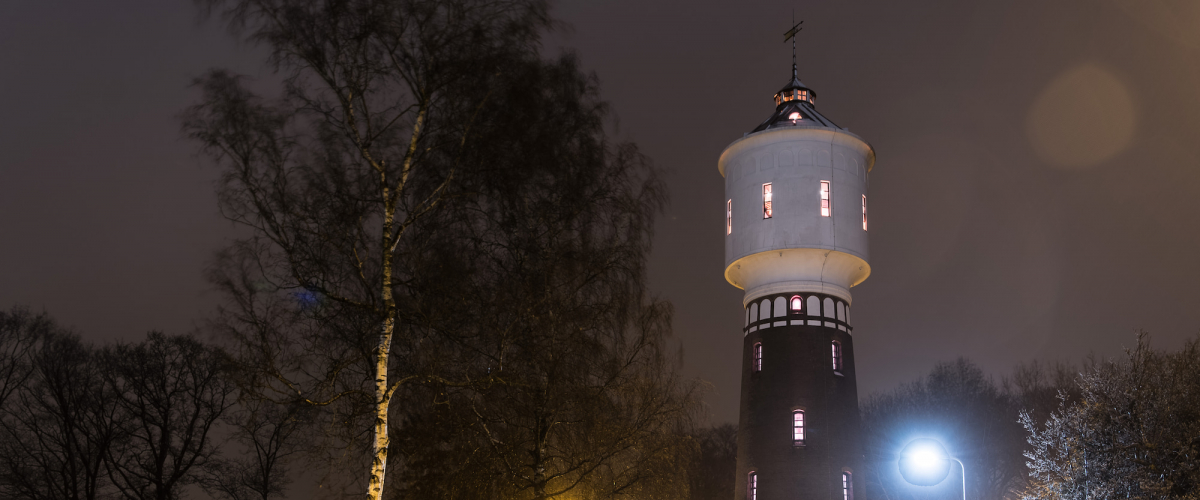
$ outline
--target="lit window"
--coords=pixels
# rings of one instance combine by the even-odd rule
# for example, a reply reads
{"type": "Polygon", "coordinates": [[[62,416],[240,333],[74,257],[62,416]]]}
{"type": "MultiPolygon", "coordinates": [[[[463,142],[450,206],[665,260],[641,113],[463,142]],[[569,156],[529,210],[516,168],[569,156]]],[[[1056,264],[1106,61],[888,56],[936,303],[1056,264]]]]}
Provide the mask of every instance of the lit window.
{"type": "Polygon", "coordinates": [[[763,186],[763,218],[766,219],[772,218],[773,214],[772,205],[772,183],[765,183],[763,186]]]}
{"type": "Polygon", "coordinates": [[[793,443],[799,445],[804,443],[804,410],[797,410],[793,412],[793,443]]]}
{"type": "Polygon", "coordinates": [[[748,481],[747,488],[748,486],[747,497],[748,500],[757,500],[757,476],[756,472],[750,472],[748,475],[748,481]]]}
{"type": "Polygon", "coordinates": [[[829,181],[820,181],[821,216],[825,217],[829,217],[831,214],[830,191],[830,185],[829,181]]]}
{"type": "Polygon", "coordinates": [[[832,364],[834,372],[841,372],[842,368],[842,351],[840,343],[836,341],[831,342],[832,349],[832,364]]]}
{"type": "Polygon", "coordinates": [[[844,471],[842,474],[842,478],[843,500],[853,500],[852,481],[851,473],[848,471],[844,471]]]}
{"type": "Polygon", "coordinates": [[[867,229],[867,200],[865,195],[862,196],[862,226],[864,231],[868,230],[867,229]]]}
{"type": "Polygon", "coordinates": [[[792,297],[790,301],[791,307],[793,314],[798,314],[802,311],[803,305],[803,299],[798,295],[792,297]]]}
{"type": "Polygon", "coordinates": [[[753,354],[752,368],[754,372],[760,372],[762,369],[762,343],[756,343],[753,347],[752,356],[753,354]]]}
{"type": "Polygon", "coordinates": [[[726,223],[727,235],[731,234],[732,226],[732,205],[731,200],[727,200],[727,214],[726,212],[727,218],[726,223]]]}

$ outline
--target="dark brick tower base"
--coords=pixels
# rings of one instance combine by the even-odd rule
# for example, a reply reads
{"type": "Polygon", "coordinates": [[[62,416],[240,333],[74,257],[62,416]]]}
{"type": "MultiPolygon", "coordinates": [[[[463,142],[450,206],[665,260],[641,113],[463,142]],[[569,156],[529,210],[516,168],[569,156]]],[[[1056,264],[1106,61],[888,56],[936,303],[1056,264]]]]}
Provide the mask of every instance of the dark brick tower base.
{"type": "MultiPolygon", "coordinates": [[[[858,407],[852,337],[846,321],[835,319],[839,314],[808,311],[798,315],[789,311],[783,316],[774,315],[748,324],[743,351],[736,500],[750,499],[752,474],[756,484],[755,500],[845,500],[843,473],[850,473],[850,496],[864,490],[858,407]],[[795,439],[794,413],[803,411],[802,440],[795,439]],[[834,342],[839,343],[840,355],[839,369],[835,370],[834,342]],[[756,364],[756,346],[761,346],[761,364],[756,364]]],[[[840,301],[837,297],[817,295],[823,304],[840,301]]],[[[785,295],[809,297],[815,294],[801,293],[785,295]]]]}

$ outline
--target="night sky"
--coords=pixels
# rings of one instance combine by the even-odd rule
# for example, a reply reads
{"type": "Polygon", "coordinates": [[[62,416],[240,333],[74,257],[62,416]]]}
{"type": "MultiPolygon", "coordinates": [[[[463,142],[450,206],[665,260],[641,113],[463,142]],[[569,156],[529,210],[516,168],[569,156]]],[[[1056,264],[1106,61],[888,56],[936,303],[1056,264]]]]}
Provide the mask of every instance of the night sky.
{"type": "MultiPolygon", "coordinates": [[[[790,79],[790,45],[782,42],[794,7],[805,28],[800,35],[800,76],[818,95],[819,111],[872,143],[878,155],[870,186],[871,277],[854,293],[855,344],[860,396],[913,379],[939,361],[967,356],[998,377],[1027,359],[1076,360],[1091,352],[1109,357],[1133,342],[1136,327],[1152,332],[1156,347],[1175,348],[1200,329],[1200,3],[1185,0],[999,2],[860,0],[801,2],[657,1],[563,1],[554,12],[571,27],[546,39],[547,53],[575,49],[588,69],[596,72],[619,120],[616,136],[637,142],[667,173],[673,202],[659,222],[650,267],[652,289],[676,306],[675,331],[683,347],[685,372],[712,384],[707,400],[714,422],[736,420],[741,342],[741,292],[723,280],[723,181],[715,165],[721,150],[772,112],[772,94],[790,79]]],[[[193,330],[219,299],[201,278],[205,263],[236,231],[218,215],[212,186],[217,172],[179,132],[178,114],[199,97],[189,81],[215,65],[270,81],[260,49],[235,42],[217,22],[205,22],[188,0],[0,1],[0,309],[22,304],[48,311],[92,340],[137,339],[152,328],[177,333],[193,330]]]]}

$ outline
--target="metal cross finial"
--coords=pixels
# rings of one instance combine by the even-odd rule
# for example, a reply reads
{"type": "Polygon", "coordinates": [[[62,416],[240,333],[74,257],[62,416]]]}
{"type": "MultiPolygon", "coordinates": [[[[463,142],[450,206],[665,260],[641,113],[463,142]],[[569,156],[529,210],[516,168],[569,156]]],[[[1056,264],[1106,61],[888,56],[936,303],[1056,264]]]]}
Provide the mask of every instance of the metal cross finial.
{"type": "MultiPolygon", "coordinates": [[[[790,39],[793,43],[793,78],[798,78],[796,58],[796,36],[802,28],[803,20],[794,24],[785,34],[785,43],[790,39]]],[[[794,15],[794,9],[792,19],[794,23],[794,15]]]]}

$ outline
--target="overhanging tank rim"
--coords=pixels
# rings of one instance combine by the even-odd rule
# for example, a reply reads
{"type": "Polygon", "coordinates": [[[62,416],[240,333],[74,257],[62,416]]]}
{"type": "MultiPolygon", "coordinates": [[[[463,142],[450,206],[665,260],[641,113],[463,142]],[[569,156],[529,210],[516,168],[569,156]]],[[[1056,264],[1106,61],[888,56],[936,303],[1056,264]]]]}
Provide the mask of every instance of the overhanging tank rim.
{"type": "Polygon", "coordinates": [[[810,130],[827,131],[837,134],[842,134],[850,137],[862,143],[867,147],[869,154],[869,159],[866,172],[870,173],[873,169],[876,159],[876,153],[874,147],[867,141],[860,136],[844,128],[840,128],[821,126],[798,125],[790,127],[769,129],[757,132],[749,133],[731,142],[722,152],[718,160],[719,173],[724,177],[725,175],[725,164],[722,160],[726,152],[740,142],[763,136],[764,134],[777,133],[786,133],[790,131],[801,130],[810,130]]]}

